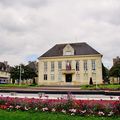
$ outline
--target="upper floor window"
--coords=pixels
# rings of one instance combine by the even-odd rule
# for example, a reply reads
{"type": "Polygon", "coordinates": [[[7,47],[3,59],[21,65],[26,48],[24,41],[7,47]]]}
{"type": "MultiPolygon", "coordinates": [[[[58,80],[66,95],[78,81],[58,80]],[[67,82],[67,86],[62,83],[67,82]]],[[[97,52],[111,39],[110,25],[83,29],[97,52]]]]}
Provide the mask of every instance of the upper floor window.
{"type": "Polygon", "coordinates": [[[51,72],[54,72],[54,62],[51,62],[51,72]]]}
{"type": "Polygon", "coordinates": [[[44,62],[44,72],[47,72],[47,62],[44,62]]]}
{"type": "Polygon", "coordinates": [[[67,51],[66,50],[65,55],[72,55],[72,52],[71,51],[67,51]]]}
{"type": "Polygon", "coordinates": [[[63,55],[69,55],[67,56],[71,55],[74,55],[74,51],[73,47],[69,44],[67,44],[63,49],[63,55]]]}
{"type": "Polygon", "coordinates": [[[79,61],[76,61],[76,71],[79,71],[79,61]]]}
{"type": "Polygon", "coordinates": [[[67,61],[66,64],[66,70],[71,70],[71,61],[67,61]]]}
{"type": "Polygon", "coordinates": [[[93,60],[91,61],[92,65],[92,70],[96,70],[96,64],[95,60],[93,60]]]}
{"type": "Polygon", "coordinates": [[[58,70],[61,70],[62,68],[62,62],[60,60],[58,63],[58,70]]]}
{"type": "Polygon", "coordinates": [[[87,71],[88,69],[87,60],[84,60],[84,70],[87,71]]]}

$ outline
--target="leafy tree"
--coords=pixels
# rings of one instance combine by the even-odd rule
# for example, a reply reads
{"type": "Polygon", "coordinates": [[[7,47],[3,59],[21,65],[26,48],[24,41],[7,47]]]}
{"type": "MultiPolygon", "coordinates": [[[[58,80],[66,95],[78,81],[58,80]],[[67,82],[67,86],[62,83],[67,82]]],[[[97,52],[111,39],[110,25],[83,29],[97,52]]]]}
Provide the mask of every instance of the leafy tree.
{"type": "Polygon", "coordinates": [[[35,77],[37,77],[37,75],[35,71],[35,70],[28,66],[25,66],[24,71],[24,79],[27,79],[25,80],[29,79],[33,79],[33,84],[35,84],[35,77]]]}
{"type": "Polygon", "coordinates": [[[117,77],[119,81],[119,85],[120,83],[120,64],[115,64],[110,70],[110,74],[109,72],[110,76],[115,77],[117,77]]]}
{"type": "MultiPolygon", "coordinates": [[[[34,69],[33,69],[28,66],[24,66],[26,65],[21,64],[21,80],[24,80],[33,79],[33,83],[35,83],[35,77],[37,77],[37,75],[34,69]]],[[[20,66],[14,66],[16,67],[12,67],[10,71],[11,76],[13,85],[15,82],[15,80],[18,80],[18,85],[20,83],[19,79],[20,81],[20,66]]]]}
{"type": "Polygon", "coordinates": [[[104,82],[103,80],[104,83],[107,82],[109,83],[109,70],[105,67],[103,63],[102,64],[102,75],[104,82]]]}

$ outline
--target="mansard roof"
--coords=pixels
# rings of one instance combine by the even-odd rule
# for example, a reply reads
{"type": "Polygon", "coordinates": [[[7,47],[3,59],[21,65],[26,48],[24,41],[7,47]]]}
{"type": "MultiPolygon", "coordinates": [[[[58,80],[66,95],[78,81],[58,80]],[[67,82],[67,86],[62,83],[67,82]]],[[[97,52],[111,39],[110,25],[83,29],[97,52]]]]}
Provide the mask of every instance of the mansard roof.
{"type": "Polygon", "coordinates": [[[63,50],[65,47],[65,46],[69,44],[74,50],[74,55],[87,55],[98,54],[102,55],[93,48],[86,43],[84,42],[80,43],[70,43],[66,44],[68,43],[64,44],[57,44],[42,55],[38,58],[43,57],[52,57],[63,56],[63,50]]]}
{"type": "Polygon", "coordinates": [[[4,63],[5,62],[0,62],[0,71],[4,71],[9,72],[10,70],[10,66],[4,63]]]}

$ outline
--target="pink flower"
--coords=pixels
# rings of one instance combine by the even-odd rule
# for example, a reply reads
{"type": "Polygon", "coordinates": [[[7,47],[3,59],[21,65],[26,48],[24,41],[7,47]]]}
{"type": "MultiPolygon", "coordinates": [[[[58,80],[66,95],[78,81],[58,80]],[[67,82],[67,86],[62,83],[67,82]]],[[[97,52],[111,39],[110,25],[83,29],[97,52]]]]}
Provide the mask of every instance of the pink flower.
{"type": "Polygon", "coordinates": [[[19,109],[22,107],[18,105],[14,108],[19,109]]]}

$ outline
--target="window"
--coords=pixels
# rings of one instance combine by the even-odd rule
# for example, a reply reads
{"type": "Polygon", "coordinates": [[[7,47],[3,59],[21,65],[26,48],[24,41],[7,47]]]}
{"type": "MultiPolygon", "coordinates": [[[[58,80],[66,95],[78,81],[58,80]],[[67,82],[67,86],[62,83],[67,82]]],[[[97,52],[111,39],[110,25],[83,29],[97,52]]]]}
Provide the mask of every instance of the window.
{"type": "Polygon", "coordinates": [[[44,74],[44,80],[47,80],[47,74],[44,74]]]}
{"type": "Polygon", "coordinates": [[[76,80],[79,81],[80,79],[80,74],[76,74],[76,80]]]}
{"type": "Polygon", "coordinates": [[[86,73],[84,73],[84,81],[88,81],[88,74],[86,73]]]}
{"type": "Polygon", "coordinates": [[[44,62],[44,72],[47,72],[47,62],[44,62]]]}
{"type": "Polygon", "coordinates": [[[92,73],[93,82],[94,81],[96,81],[96,73],[92,73]]]}
{"type": "Polygon", "coordinates": [[[58,74],[58,80],[61,81],[62,79],[62,73],[60,71],[58,74]]]}
{"type": "Polygon", "coordinates": [[[54,74],[51,74],[51,80],[54,80],[54,74]]]}
{"type": "Polygon", "coordinates": [[[88,70],[87,65],[87,60],[85,60],[84,63],[84,70],[87,71],[88,70]]]}
{"type": "Polygon", "coordinates": [[[71,51],[67,51],[66,50],[65,55],[72,55],[72,52],[71,51]]]}
{"type": "Polygon", "coordinates": [[[67,61],[66,64],[66,70],[71,70],[71,61],[67,61]]]}
{"type": "Polygon", "coordinates": [[[60,60],[58,63],[58,70],[61,70],[62,68],[62,62],[60,60]]]}
{"type": "Polygon", "coordinates": [[[79,61],[76,61],[76,71],[79,71],[79,61]]]}
{"type": "Polygon", "coordinates": [[[96,65],[95,60],[90,61],[92,62],[92,70],[95,70],[96,69],[96,65]]]}
{"type": "Polygon", "coordinates": [[[51,72],[54,72],[54,62],[51,62],[51,72]]]}

